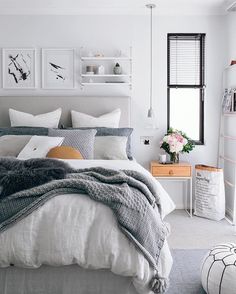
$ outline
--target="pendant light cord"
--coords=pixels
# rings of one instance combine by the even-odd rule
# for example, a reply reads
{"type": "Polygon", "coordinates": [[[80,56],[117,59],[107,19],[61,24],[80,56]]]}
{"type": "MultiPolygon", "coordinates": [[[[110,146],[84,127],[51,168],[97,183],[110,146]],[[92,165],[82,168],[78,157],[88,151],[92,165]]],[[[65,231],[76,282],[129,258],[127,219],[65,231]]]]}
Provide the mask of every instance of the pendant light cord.
{"type": "Polygon", "coordinates": [[[150,10],[151,10],[150,25],[150,109],[152,110],[152,102],[153,96],[152,98],[153,84],[153,53],[153,10],[152,12],[153,8],[151,5],[150,10]]]}
{"type": "Polygon", "coordinates": [[[148,116],[149,118],[153,118],[154,114],[153,110],[152,106],[153,108],[153,8],[157,7],[156,6],[155,4],[147,4],[146,7],[150,9],[150,90],[149,88],[150,94],[149,92],[150,96],[149,103],[150,103],[148,112],[148,116]]]}

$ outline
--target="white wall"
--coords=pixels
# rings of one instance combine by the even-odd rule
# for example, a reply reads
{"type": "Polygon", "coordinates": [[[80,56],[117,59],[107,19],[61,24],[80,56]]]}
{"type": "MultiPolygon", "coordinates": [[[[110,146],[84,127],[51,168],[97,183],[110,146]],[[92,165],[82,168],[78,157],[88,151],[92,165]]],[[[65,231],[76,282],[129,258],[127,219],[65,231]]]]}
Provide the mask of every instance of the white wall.
{"type": "Polygon", "coordinates": [[[227,19],[227,37],[228,53],[228,57],[227,59],[228,65],[232,59],[236,60],[236,40],[235,36],[236,20],[236,12],[231,12],[233,13],[228,14],[227,19]]]}
{"type": "MultiPolygon", "coordinates": [[[[155,17],[154,32],[154,105],[159,129],[154,131],[145,129],[145,123],[148,106],[149,92],[148,88],[149,84],[149,21],[148,16],[111,16],[0,16],[0,47],[25,47],[32,46],[37,48],[46,47],[78,47],[83,46],[88,48],[101,50],[110,49],[127,49],[129,45],[133,47],[133,80],[132,103],[132,125],[135,129],[133,141],[134,157],[147,168],[150,160],[158,158],[160,138],[166,133],[167,111],[167,33],[206,33],[206,59],[207,63],[206,74],[207,91],[205,105],[205,145],[196,147],[194,151],[188,156],[181,156],[181,160],[189,160],[192,164],[201,163],[215,165],[217,158],[218,132],[221,93],[222,87],[222,70],[225,64],[226,38],[225,16],[180,16],[176,17],[170,16],[161,16],[155,17]],[[142,146],[139,139],[144,135],[154,136],[153,146],[148,147],[142,146]]],[[[39,88],[31,91],[12,91],[0,89],[0,95],[49,95],[90,95],[95,94],[104,95],[126,95],[131,93],[119,88],[98,88],[94,91],[86,89],[82,91],[79,87],[75,90],[69,91],[46,91],[39,88]]],[[[40,75],[40,64],[38,64],[38,72],[40,75]]]]}

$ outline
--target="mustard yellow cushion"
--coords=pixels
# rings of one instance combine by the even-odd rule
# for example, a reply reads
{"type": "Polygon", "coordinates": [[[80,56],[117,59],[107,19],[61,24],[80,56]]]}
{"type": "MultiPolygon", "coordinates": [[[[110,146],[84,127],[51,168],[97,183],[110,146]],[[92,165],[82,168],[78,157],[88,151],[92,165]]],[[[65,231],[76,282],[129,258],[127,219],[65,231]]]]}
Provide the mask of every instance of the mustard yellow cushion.
{"type": "Polygon", "coordinates": [[[83,159],[83,158],[80,152],[76,149],[69,146],[58,146],[53,148],[47,153],[46,157],[50,158],[67,159],[83,159]]]}

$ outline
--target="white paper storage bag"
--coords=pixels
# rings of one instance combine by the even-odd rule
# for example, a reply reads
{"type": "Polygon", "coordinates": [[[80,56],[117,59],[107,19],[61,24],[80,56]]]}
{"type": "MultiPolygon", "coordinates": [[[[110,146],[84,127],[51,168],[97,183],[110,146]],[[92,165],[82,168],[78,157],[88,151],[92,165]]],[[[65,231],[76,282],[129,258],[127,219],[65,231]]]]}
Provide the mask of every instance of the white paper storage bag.
{"type": "Polygon", "coordinates": [[[203,165],[195,165],[196,172],[195,191],[195,209],[194,213],[195,215],[207,218],[214,220],[222,220],[225,216],[225,192],[223,171],[222,169],[203,165]]]}

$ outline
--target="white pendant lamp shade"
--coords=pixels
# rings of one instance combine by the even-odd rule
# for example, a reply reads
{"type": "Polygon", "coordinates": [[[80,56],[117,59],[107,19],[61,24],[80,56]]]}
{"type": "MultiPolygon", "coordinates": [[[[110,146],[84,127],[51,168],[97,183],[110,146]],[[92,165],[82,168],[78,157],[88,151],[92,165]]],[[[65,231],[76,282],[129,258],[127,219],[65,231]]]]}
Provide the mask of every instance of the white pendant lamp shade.
{"type": "Polygon", "coordinates": [[[148,110],[148,118],[152,118],[156,115],[154,115],[154,110],[150,107],[148,110]]]}

